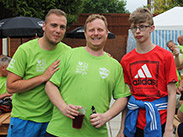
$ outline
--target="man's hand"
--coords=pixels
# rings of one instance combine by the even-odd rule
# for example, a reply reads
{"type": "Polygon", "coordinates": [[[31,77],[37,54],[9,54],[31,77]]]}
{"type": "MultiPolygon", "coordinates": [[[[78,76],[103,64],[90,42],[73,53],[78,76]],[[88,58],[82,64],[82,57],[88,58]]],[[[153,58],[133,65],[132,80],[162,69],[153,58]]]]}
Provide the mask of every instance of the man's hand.
{"type": "Polygon", "coordinates": [[[48,81],[57,70],[59,70],[59,67],[58,67],[60,63],[60,60],[56,60],[55,62],[51,64],[45,72],[44,71],[43,78],[46,80],[44,81],[48,81]]]}
{"type": "Polygon", "coordinates": [[[173,54],[174,55],[177,57],[179,56],[180,50],[178,50],[175,48],[174,47],[173,54]]]}
{"type": "Polygon", "coordinates": [[[91,124],[97,128],[99,128],[104,125],[107,121],[107,117],[106,119],[105,114],[99,113],[95,113],[97,114],[93,114],[90,116],[90,120],[91,124]]]}
{"type": "Polygon", "coordinates": [[[75,119],[75,116],[78,116],[79,112],[78,113],[78,108],[83,108],[80,106],[75,106],[71,104],[68,105],[67,104],[62,112],[64,115],[72,119],[75,119]]]}

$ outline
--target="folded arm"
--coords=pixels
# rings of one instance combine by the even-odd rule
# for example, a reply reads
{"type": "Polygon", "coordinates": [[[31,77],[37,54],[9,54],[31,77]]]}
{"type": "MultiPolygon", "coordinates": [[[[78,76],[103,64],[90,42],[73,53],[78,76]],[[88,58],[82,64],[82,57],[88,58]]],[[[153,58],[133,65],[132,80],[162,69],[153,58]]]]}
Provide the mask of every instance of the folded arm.
{"type": "Polygon", "coordinates": [[[59,60],[56,61],[50,65],[46,71],[42,75],[38,76],[35,77],[30,79],[26,79],[26,80],[19,76],[11,72],[8,72],[7,83],[7,89],[8,93],[12,94],[13,93],[20,93],[25,92],[32,89],[49,80],[54,73],[60,68],[58,68],[59,62],[59,60]]]}

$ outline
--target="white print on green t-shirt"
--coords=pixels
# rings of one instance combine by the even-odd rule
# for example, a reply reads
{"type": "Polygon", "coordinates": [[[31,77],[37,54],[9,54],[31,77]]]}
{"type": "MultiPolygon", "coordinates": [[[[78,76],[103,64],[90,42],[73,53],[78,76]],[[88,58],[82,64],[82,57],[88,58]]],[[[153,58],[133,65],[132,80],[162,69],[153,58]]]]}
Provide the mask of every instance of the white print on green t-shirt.
{"type": "Polygon", "coordinates": [[[87,74],[88,66],[88,65],[89,64],[85,63],[79,61],[76,69],[76,73],[81,73],[82,75],[87,74]]]}
{"type": "Polygon", "coordinates": [[[105,68],[99,68],[99,72],[102,79],[106,78],[109,74],[111,72],[105,68]]]}
{"type": "Polygon", "coordinates": [[[10,68],[14,68],[15,59],[11,59],[11,60],[8,67],[10,68]]]}
{"type": "Polygon", "coordinates": [[[35,71],[40,72],[44,72],[46,68],[46,60],[44,59],[42,60],[37,60],[37,66],[36,64],[37,68],[36,67],[37,70],[35,71]]]}

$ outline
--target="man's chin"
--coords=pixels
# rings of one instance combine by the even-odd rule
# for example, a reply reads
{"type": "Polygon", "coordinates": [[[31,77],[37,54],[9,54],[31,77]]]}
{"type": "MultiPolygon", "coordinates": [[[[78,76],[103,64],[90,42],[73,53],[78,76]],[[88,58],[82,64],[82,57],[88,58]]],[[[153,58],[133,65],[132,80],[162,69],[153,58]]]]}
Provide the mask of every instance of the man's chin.
{"type": "Polygon", "coordinates": [[[97,51],[101,50],[103,47],[104,46],[98,45],[92,45],[94,46],[90,47],[92,50],[97,51]]]}
{"type": "Polygon", "coordinates": [[[55,41],[50,41],[52,45],[56,45],[62,41],[60,40],[53,40],[55,41]]]}

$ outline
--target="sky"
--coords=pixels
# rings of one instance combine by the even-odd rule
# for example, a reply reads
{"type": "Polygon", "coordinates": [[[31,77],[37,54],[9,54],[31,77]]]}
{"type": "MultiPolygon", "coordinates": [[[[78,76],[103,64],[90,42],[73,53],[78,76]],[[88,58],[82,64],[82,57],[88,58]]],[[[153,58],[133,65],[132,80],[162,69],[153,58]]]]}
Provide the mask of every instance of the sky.
{"type": "Polygon", "coordinates": [[[126,7],[127,11],[128,9],[130,13],[134,11],[136,8],[140,7],[147,6],[147,0],[126,0],[126,5],[127,3],[126,7]]]}

